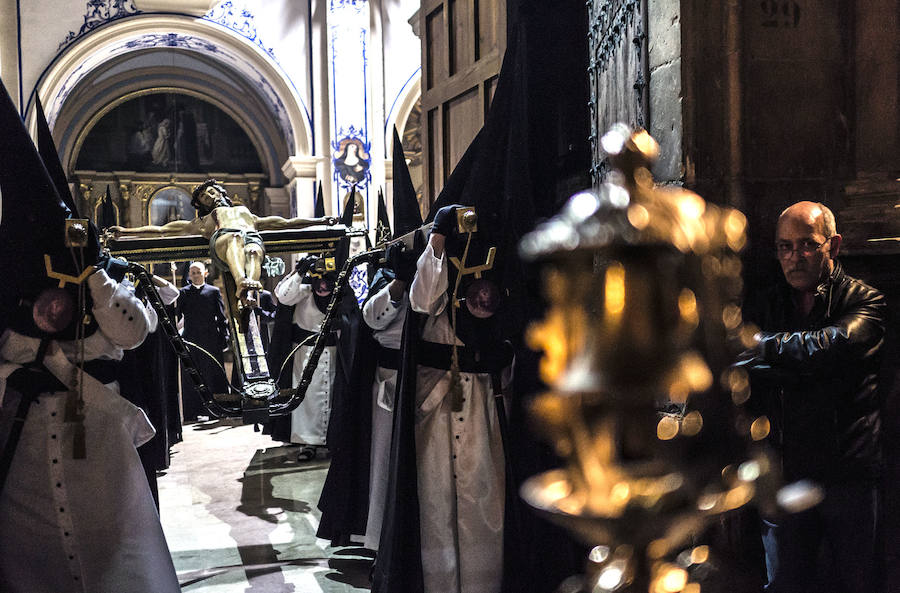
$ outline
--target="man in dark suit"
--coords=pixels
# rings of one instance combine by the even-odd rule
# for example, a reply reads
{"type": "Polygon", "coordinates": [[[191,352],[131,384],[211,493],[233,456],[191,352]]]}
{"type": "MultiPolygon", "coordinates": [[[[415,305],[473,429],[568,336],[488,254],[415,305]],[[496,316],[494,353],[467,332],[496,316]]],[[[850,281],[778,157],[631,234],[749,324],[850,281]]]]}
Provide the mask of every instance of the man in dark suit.
{"type": "MultiPolygon", "coordinates": [[[[206,384],[214,394],[226,392],[226,376],[224,370],[223,352],[228,345],[228,327],[222,297],[219,289],[206,283],[207,269],[203,262],[195,261],[189,265],[189,276],[190,284],[181,289],[176,305],[176,318],[184,317],[183,338],[209,353],[213,358],[197,348],[191,346],[191,352],[196,365],[206,384]]],[[[182,404],[184,421],[196,421],[200,415],[206,415],[200,397],[186,373],[182,373],[182,404]]]]}

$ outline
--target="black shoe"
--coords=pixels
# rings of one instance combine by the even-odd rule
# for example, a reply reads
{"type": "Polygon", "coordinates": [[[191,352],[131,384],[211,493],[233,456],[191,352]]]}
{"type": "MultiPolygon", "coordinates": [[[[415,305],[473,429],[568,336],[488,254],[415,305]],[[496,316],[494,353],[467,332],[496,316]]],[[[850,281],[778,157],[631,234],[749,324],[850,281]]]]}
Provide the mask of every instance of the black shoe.
{"type": "Polygon", "coordinates": [[[316,456],[316,447],[307,445],[301,447],[300,451],[298,452],[297,457],[298,462],[308,461],[313,460],[316,456]]]}

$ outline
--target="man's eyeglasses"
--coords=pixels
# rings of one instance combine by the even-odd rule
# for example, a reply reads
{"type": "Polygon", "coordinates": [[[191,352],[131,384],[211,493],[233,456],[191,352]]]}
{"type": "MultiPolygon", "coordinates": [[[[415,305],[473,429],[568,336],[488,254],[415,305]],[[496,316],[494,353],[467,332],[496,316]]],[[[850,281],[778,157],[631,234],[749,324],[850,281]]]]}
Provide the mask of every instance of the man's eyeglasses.
{"type": "Polygon", "coordinates": [[[777,242],[775,246],[778,258],[783,259],[787,259],[795,252],[799,253],[801,256],[808,257],[822,247],[827,241],[819,242],[809,239],[798,241],[795,245],[790,242],[777,242]]]}

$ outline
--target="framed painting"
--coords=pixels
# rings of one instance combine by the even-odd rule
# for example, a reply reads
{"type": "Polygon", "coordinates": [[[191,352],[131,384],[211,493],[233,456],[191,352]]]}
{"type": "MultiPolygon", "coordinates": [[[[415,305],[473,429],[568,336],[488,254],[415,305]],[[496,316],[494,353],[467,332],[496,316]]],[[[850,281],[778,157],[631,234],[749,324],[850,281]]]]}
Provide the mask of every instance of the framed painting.
{"type": "Polygon", "coordinates": [[[191,204],[191,196],[186,190],[176,187],[167,187],[159,190],[150,198],[148,209],[148,220],[149,224],[160,226],[176,220],[191,220],[196,217],[196,210],[191,204]]]}
{"type": "Polygon", "coordinates": [[[139,173],[177,172],[198,173],[213,171],[232,173],[261,173],[263,169],[260,159],[248,135],[239,123],[217,106],[194,96],[171,92],[152,92],[138,95],[123,102],[104,114],[88,132],[77,156],[75,169],[101,171],[133,171],[139,173]]]}

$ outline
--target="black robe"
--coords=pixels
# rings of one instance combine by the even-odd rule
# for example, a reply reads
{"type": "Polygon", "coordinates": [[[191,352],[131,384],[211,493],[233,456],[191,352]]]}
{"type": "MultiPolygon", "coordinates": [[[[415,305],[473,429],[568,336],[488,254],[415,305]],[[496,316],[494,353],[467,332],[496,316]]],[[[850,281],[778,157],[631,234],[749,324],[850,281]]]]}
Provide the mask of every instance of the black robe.
{"type": "Polygon", "coordinates": [[[155,502],[159,506],[156,472],[169,467],[169,447],[181,439],[179,426],[176,434],[170,434],[170,417],[177,417],[178,363],[173,349],[163,329],[157,326],[156,331],[150,334],[139,347],[125,351],[122,361],[118,365],[118,379],[122,395],[132,403],[142,408],[156,431],[155,437],[137,449],[150,485],[155,502]],[[173,402],[176,406],[174,410],[169,409],[173,402]]]}
{"type": "Polygon", "coordinates": [[[378,552],[373,574],[372,593],[420,593],[424,591],[420,538],[417,464],[415,442],[415,404],[417,369],[416,348],[424,316],[414,312],[409,308],[405,321],[401,345],[401,356],[395,400],[390,453],[390,472],[386,496],[384,517],[378,552]]]}
{"type": "Polygon", "coordinates": [[[340,331],[337,347],[340,368],[335,378],[332,407],[327,436],[327,442],[331,456],[331,462],[317,507],[322,513],[317,534],[319,538],[331,540],[333,546],[349,546],[351,535],[364,535],[367,526],[371,438],[371,391],[375,373],[377,345],[370,329],[364,322],[354,294],[348,285],[347,293],[342,300],[336,324],[340,331]]]}
{"type": "MultiPolygon", "coordinates": [[[[292,388],[293,364],[288,358],[294,346],[293,339],[293,328],[294,306],[279,303],[276,308],[272,328],[271,340],[267,349],[267,359],[270,375],[280,389],[287,389],[292,388]]],[[[271,436],[273,440],[290,443],[291,425],[291,414],[273,418],[264,424],[263,433],[271,436]]]]}
{"type": "MultiPolygon", "coordinates": [[[[226,376],[220,365],[224,365],[223,351],[228,343],[228,328],[220,289],[205,283],[199,288],[190,285],[181,289],[176,305],[176,316],[184,318],[183,338],[198,345],[216,358],[214,362],[207,355],[195,348],[190,348],[193,359],[206,384],[213,393],[224,393],[227,388],[226,376]]],[[[185,421],[196,420],[198,415],[207,415],[202,399],[187,375],[182,373],[182,396],[183,416],[185,421]]]]}

